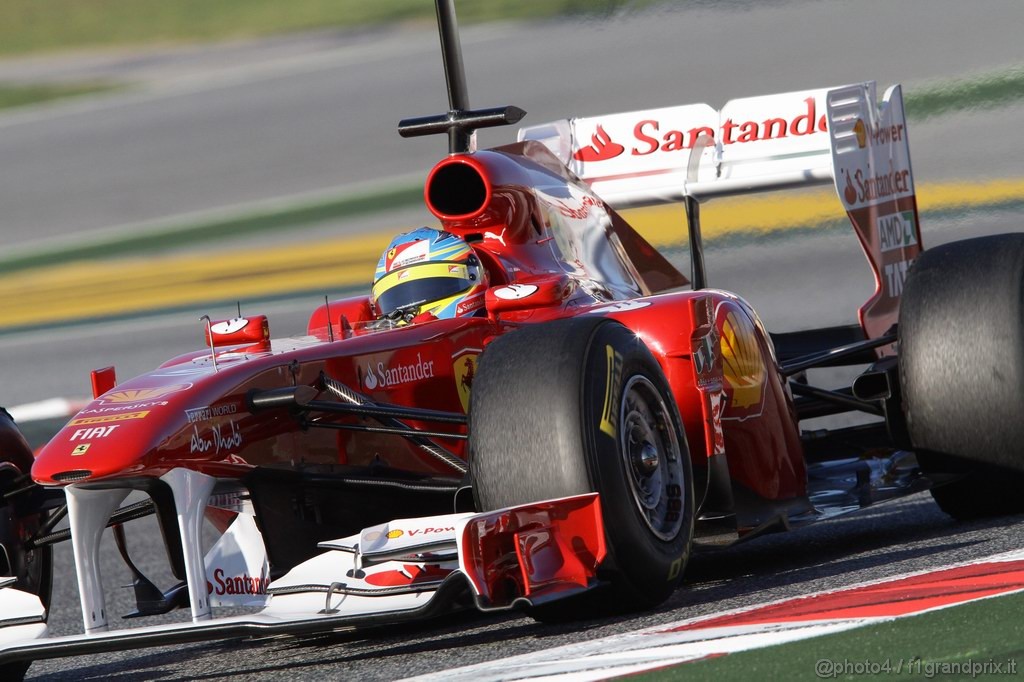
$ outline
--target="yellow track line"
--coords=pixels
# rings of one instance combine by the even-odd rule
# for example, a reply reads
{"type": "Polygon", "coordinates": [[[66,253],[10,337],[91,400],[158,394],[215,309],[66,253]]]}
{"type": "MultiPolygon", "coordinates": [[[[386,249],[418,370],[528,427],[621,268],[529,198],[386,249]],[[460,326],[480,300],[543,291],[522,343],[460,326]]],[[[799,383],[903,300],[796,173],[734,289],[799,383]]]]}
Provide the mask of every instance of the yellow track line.
{"type": "MultiPolygon", "coordinates": [[[[787,193],[714,200],[701,207],[702,236],[711,239],[733,233],[762,234],[789,229],[807,228],[844,219],[844,209],[832,188],[797,194],[787,193]]],[[[918,207],[921,213],[998,204],[1024,200],[1024,179],[1006,179],[978,183],[960,182],[932,183],[917,186],[918,207]]],[[[682,233],[682,205],[663,205],[623,213],[654,245],[661,247],[680,242],[682,233]]]]}
{"type": "MultiPolygon", "coordinates": [[[[0,327],[12,327],[123,314],[202,303],[214,300],[250,299],[297,291],[320,290],[326,293],[364,284],[368,290],[376,260],[392,235],[384,234],[318,241],[291,246],[276,246],[179,255],[138,257],[79,262],[37,268],[0,277],[0,327]]],[[[732,233],[766,233],[795,228],[809,228],[843,218],[843,209],[832,189],[796,194],[759,196],[712,201],[702,208],[702,226],[705,237],[710,239],[732,233]]],[[[1024,200],[1024,178],[976,183],[937,183],[918,186],[919,207],[922,213],[1024,200]]],[[[684,235],[682,206],[670,205],[628,211],[626,216],[653,245],[661,247],[679,243],[684,235]]]]}

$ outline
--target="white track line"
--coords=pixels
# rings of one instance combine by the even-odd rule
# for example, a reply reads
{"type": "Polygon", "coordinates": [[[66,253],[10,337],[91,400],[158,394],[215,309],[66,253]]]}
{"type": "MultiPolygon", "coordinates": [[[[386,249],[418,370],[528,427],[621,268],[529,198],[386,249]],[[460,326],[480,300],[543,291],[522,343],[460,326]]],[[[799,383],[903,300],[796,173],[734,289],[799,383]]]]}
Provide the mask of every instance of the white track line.
{"type": "MultiPolygon", "coordinates": [[[[904,616],[887,616],[780,622],[699,628],[692,626],[726,616],[752,612],[827,594],[838,594],[869,586],[894,582],[946,570],[988,563],[1024,560],[1024,549],[957,564],[875,580],[796,598],[787,598],[756,607],[746,607],[584,642],[409,678],[402,682],[495,682],[513,680],[557,680],[561,682],[583,682],[610,678],[702,659],[707,657],[780,644],[843,631],[904,616]],[[673,631],[686,625],[689,629],[673,631]]],[[[905,614],[913,615],[961,604],[967,601],[905,614]]]]}

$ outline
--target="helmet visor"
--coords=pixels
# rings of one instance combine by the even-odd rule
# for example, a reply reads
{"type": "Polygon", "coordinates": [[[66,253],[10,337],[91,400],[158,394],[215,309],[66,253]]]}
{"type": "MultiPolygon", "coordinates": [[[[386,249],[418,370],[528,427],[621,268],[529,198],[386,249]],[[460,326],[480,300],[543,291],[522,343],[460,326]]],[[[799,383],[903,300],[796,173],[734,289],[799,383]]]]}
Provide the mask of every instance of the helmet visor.
{"type": "Polygon", "coordinates": [[[372,289],[372,296],[379,315],[383,317],[389,316],[399,310],[406,310],[451,297],[469,290],[477,283],[475,278],[471,278],[469,269],[464,263],[436,262],[415,264],[389,273],[376,282],[372,289]]]}

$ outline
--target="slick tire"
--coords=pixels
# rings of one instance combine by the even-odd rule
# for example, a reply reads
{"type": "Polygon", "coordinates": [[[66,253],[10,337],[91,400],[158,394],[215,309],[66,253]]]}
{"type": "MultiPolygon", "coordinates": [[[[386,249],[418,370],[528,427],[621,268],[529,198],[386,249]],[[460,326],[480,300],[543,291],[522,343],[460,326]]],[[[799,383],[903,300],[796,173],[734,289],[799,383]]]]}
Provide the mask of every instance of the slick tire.
{"type": "MultiPolygon", "coordinates": [[[[34,534],[45,519],[45,513],[26,508],[25,496],[18,496],[8,499],[4,495],[27,485],[23,475],[29,471],[33,458],[32,452],[24,438],[6,411],[0,408],[0,577],[14,577],[18,579],[13,588],[39,596],[43,606],[49,609],[52,581],[52,548],[48,546],[32,549],[25,548],[24,539],[34,534]]],[[[22,680],[31,662],[19,661],[0,665],[0,680],[22,680]]]]}
{"type": "Polygon", "coordinates": [[[1024,512],[1024,406],[1024,234],[1003,234],[948,243],[922,252],[912,267],[903,291],[899,324],[899,363],[904,412],[911,441],[926,473],[963,474],[960,478],[931,491],[939,507],[955,518],[964,519],[1024,512]]]}
{"type": "Polygon", "coordinates": [[[637,335],[617,322],[597,317],[586,316],[521,328],[497,339],[482,353],[470,400],[470,470],[477,509],[486,510],[591,492],[599,492],[609,554],[598,575],[609,587],[531,609],[531,615],[541,620],[556,621],[652,607],[666,600],[678,585],[690,551],[694,518],[691,465],[681,418],[659,364],[637,335]]]}

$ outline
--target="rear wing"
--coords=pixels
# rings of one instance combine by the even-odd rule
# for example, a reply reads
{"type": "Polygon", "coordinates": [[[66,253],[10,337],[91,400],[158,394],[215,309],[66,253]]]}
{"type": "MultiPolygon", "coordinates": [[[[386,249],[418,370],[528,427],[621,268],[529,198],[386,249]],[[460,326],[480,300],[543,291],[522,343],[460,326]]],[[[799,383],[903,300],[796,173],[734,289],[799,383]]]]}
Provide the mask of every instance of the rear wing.
{"type": "Polygon", "coordinates": [[[891,86],[878,104],[874,81],[853,85],[732,100],[719,111],[703,103],[593,117],[562,120],[520,129],[519,140],[539,140],[610,205],[618,209],[673,202],[701,202],[715,197],[832,183],[855,229],[875,277],[876,291],[858,312],[867,338],[882,336],[896,321],[899,299],[907,270],[922,247],[900,85],[891,86]]]}

